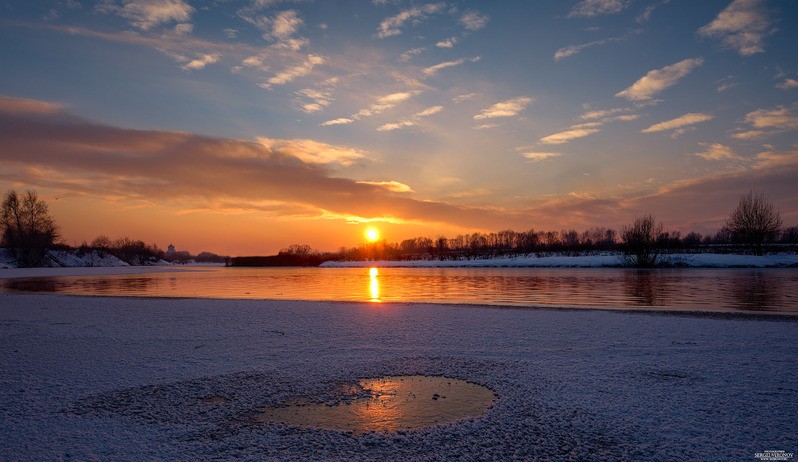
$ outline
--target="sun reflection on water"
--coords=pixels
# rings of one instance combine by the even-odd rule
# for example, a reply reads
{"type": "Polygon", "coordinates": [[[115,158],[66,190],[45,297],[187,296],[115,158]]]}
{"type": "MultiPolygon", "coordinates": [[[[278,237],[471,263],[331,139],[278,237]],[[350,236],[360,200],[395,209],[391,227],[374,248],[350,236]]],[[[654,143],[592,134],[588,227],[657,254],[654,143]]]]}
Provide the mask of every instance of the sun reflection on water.
{"type": "Polygon", "coordinates": [[[371,267],[369,270],[369,274],[370,280],[369,285],[370,293],[371,297],[370,302],[378,303],[381,302],[380,297],[380,289],[378,277],[379,273],[378,269],[375,267],[371,267]]]}

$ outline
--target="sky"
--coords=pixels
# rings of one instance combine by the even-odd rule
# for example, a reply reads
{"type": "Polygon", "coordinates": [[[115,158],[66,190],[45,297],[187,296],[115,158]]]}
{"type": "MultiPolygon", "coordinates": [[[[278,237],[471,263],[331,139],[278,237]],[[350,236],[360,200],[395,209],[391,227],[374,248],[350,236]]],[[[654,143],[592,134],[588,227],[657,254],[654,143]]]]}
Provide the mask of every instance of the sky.
{"type": "Polygon", "coordinates": [[[192,252],[208,251],[231,255],[269,254],[295,243],[333,251],[362,244],[367,226],[377,227],[386,241],[477,232],[617,228],[648,212],[670,230],[714,234],[742,196],[750,191],[765,193],[781,212],[785,225],[798,225],[798,1],[756,0],[554,0],[550,1],[252,0],[0,0],[0,191],[33,189],[46,201],[66,243],[76,246],[97,236],[128,237],[192,252]]]}

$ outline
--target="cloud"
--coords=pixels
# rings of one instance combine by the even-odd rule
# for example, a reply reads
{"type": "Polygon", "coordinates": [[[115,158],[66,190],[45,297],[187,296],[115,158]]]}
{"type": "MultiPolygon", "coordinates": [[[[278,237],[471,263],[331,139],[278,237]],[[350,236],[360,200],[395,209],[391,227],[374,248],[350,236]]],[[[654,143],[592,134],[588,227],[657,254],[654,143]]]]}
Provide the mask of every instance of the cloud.
{"type": "Polygon", "coordinates": [[[754,127],[759,129],[768,128],[772,128],[786,130],[798,128],[798,116],[790,110],[782,106],[772,109],[759,109],[751,112],[746,115],[745,121],[754,127]]]}
{"type": "Polygon", "coordinates": [[[592,47],[612,43],[621,42],[627,40],[629,36],[640,33],[640,30],[636,30],[619,37],[614,37],[590,42],[583,44],[564,47],[557,50],[554,55],[554,60],[558,61],[577,54],[583,50],[592,47]]]}
{"type": "Polygon", "coordinates": [[[763,42],[765,35],[769,34],[770,22],[767,16],[764,2],[760,0],[734,0],[729,6],[719,13],[717,17],[710,23],[700,28],[697,33],[702,36],[721,39],[724,45],[735,50],[742,56],[748,56],[758,53],[764,52],[763,42]]]}
{"type": "Polygon", "coordinates": [[[443,106],[434,106],[415,113],[411,118],[393,123],[387,123],[377,128],[377,131],[392,131],[407,127],[414,126],[423,118],[439,113],[444,109],[443,106]]]}
{"type": "Polygon", "coordinates": [[[401,62],[408,62],[412,57],[420,54],[424,52],[426,48],[422,47],[417,47],[419,48],[414,48],[406,51],[401,54],[399,58],[400,63],[401,62]]]}
{"type": "Polygon", "coordinates": [[[631,110],[628,108],[612,108],[614,109],[602,110],[590,110],[586,112],[580,116],[581,119],[586,120],[596,119],[608,117],[618,113],[628,112],[631,110]]]}
{"type": "Polygon", "coordinates": [[[338,82],[338,78],[333,77],[324,81],[312,88],[304,88],[294,93],[299,101],[298,107],[303,111],[307,113],[313,113],[318,112],[329,105],[333,100],[332,93],[334,85],[338,82]],[[308,100],[312,102],[305,102],[308,100]]]}
{"type": "Polygon", "coordinates": [[[453,103],[459,103],[473,99],[480,95],[477,93],[470,93],[466,94],[458,95],[452,98],[453,103]]]}
{"type": "Polygon", "coordinates": [[[271,30],[271,35],[279,40],[285,40],[295,34],[304,23],[295,10],[287,10],[277,14],[272,21],[271,30]]]}
{"type": "Polygon", "coordinates": [[[315,66],[325,63],[326,59],[322,56],[311,54],[309,54],[304,62],[298,65],[285,70],[268,79],[266,83],[260,84],[260,86],[267,89],[274,85],[283,85],[292,81],[299,77],[309,74],[315,66]]]}
{"type": "Polygon", "coordinates": [[[436,43],[435,46],[439,48],[453,48],[456,43],[460,40],[456,37],[451,37],[444,40],[442,40],[436,43]]]}
{"type": "MultiPolygon", "coordinates": [[[[380,97],[367,108],[362,109],[348,118],[339,118],[327,121],[321,124],[321,126],[330,126],[335,125],[348,124],[366,117],[370,117],[390,109],[407,100],[418,93],[418,91],[409,91],[405,92],[399,92],[386,95],[380,97]]],[[[384,124],[381,131],[387,131],[394,130],[403,126],[410,126],[406,125],[395,126],[395,124],[384,124]]]]}
{"type": "Polygon", "coordinates": [[[338,119],[334,119],[326,121],[320,124],[322,126],[329,126],[338,125],[349,124],[355,121],[353,120],[355,119],[347,118],[336,118],[338,119]]]}
{"type": "Polygon", "coordinates": [[[440,3],[428,4],[407,9],[394,16],[389,17],[383,20],[380,24],[376,36],[379,38],[385,38],[401,34],[401,28],[407,22],[411,20],[423,20],[429,15],[437,13],[441,11],[445,8],[445,3],[440,3]]]}
{"type": "Polygon", "coordinates": [[[798,80],[787,78],[782,82],[776,85],[776,89],[777,88],[784,90],[798,88],[798,80]]]}
{"type": "MultiPolygon", "coordinates": [[[[1,111],[0,121],[0,181],[20,182],[34,188],[47,187],[103,199],[111,199],[131,203],[180,203],[185,209],[198,210],[222,203],[235,204],[235,210],[261,211],[265,202],[276,203],[320,217],[348,217],[352,219],[386,219],[398,222],[445,223],[477,229],[525,226],[530,218],[525,211],[455,205],[437,201],[416,200],[389,190],[390,186],[359,183],[354,179],[334,177],[326,163],[352,161],[366,154],[356,149],[310,140],[282,140],[263,138],[259,142],[199,136],[191,133],[120,128],[78,119],[62,112],[27,114],[1,111]]],[[[9,102],[4,97],[3,103],[10,108],[45,107],[35,102],[9,102]]]]}
{"type": "Polygon", "coordinates": [[[473,117],[476,120],[480,120],[515,116],[524,110],[528,105],[533,104],[535,100],[529,97],[517,97],[515,98],[499,102],[483,110],[478,114],[473,117]]]}
{"type": "Polygon", "coordinates": [[[556,133],[553,134],[540,139],[540,142],[544,144],[563,144],[575,139],[591,135],[600,131],[599,129],[593,128],[582,128],[580,129],[572,129],[556,133]]]}
{"type": "Polygon", "coordinates": [[[371,104],[368,108],[360,110],[359,112],[353,115],[353,118],[358,119],[362,117],[369,117],[393,108],[397,105],[407,100],[418,92],[409,91],[407,92],[399,92],[379,97],[375,103],[371,104]]]}
{"type": "Polygon", "coordinates": [[[460,23],[467,29],[473,31],[479,30],[485,27],[489,19],[489,17],[478,12],[473,10],[468,10],[461,15],[460,19],[460,23]]]}
{"type": "Polygon", "coordinates": [[[437,106],[433,106],[419,112],[415,114],[415,116],[420,117],[425,117],[436,114],[442,111],[444,107],[439,105],[437,106]]]}
{"type": "Polygon", "coordinates": [[[394,181],[382,181],[378,182],[368,181],[357,181],[358,184],[363,184],[377,186],[385,189],[392,192],[405,193],[410,193],[414,192],[410,186],[406,184],[400,182],[394,181]]]}
{"type": "Polygon", "coordinates": [[[43,101],[12,97],[0,95],[0,112],[22,115],[35,115],[56,114],[62,112],[64,108],[64,105],[43,101]]]}
{"type": "Polygon", "coordinates": [[[278,152],[296,157],[306,163],[311,164],[337,164],[348,166],[357,160],[365,157],[366,153],[360,150],[346,147],[336,146],[308,139],[294,139],[290,140],[280,139],[272,139],[258,136],[257,141],[268,150],[272,152],[278,152]]]}
{"type": "Polygon", "coordinates": [[[582,0],[571,9],[568,15],[569,18],[583,17],[586,18],[607,14],[614,14],[619,12],[626,8],[630,4],[630,0],[582,0]]]}
{"type": "Polygon", "coordinates": [[[192,60],[183,66],[183,69],[190,70],[197,70],[202,69],[208,65],[218,62],[221,57],[220,53],[214,53],[212,54],[205,54],[198,58],[192,60]]]}
{"type": "Polygon", "coordinates": [[[424,75],[429,76],[436,74],[439,71],[446,68],[453,67],[461,65],[467,61],[476,62],[482,59],[478,56],[468,59],[462,58],[455,60],[443,62],[426,68],[422,71],[424,75]]]}
{"type": "Polygon", "coordinates": [[[161,24],[171,22],[186,22],[191,18],[191,14],[196,10],[183,0],[126,0],[123,6],[117,8],[113,8],[119,15],[128,20],[134,26],[142,30],[149,30],[161,24]]]}
{"type": "Polygon", "coordinates": [[[729,147],[718,143],[710,144],[702,143],[707,149],[701,152],[695,153],[695,155],[711,161],[730,160],[737,160],[741,158],[734,154],[733,150],[729,147]]]}
{"type": "Polygon", "coordinates": [[[673,119],[661,122],[653,125],[641,131],[643,133],[650,133],[674,130],[701,122],[712,120],[714,116],[708,114],[696,113],[688,113],[673,119]]]}
{"type": "Polygon", "coordinates": [[[532,162],[536,162],[552,158],[561,156],[561,153],[551,152],[534,152],[530,151],[528,152],[524,152],[520,155],[532,162]]]}
{"type": "Polygon", "coordinates": [[[745,121],[754,129],[731,134],[733,138],[745,140],[761,139],[775,134],[798,129],[798,115],[791,110],[782,106],[771,109],[759,109],[746,114],[745,121]]]}
{"type": "Polygon", "coordinates": [[[660,69],[650,71],[643,77],[638,80],[631,86],[615,95],[617,97],[623,97],[631,101],[639,101],[650,100],[658,93],[673,85],[696,68],[703,64],[703,58],[694,58],[684,60],[660,69]]]}
{"type": "Polygon", "coordinates": [[[404,120],[399,122],[391,123],[387,123],[377,128],[377,131],[392,131],[407,127],[416,125],[416,122],[412,120],[404,120]]]}

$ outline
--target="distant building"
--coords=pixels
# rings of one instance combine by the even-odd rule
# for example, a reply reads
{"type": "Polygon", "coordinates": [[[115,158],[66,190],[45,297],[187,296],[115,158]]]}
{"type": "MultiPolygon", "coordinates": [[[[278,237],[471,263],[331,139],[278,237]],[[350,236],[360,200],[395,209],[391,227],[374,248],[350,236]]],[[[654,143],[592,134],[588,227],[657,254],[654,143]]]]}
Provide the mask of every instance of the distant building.
{"type": "Polygon", "coordinates": [[[166,253],[165,253],[167,257],[172,256],[173,256],[176,254],[176,250],[173,244],[169,244],[167,249],[166,253]]]}

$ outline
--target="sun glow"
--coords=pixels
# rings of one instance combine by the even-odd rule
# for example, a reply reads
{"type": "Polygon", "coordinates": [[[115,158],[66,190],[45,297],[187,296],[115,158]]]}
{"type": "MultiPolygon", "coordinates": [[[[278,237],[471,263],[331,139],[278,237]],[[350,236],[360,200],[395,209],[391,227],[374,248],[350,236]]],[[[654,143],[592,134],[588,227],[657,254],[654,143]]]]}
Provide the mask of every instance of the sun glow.
{"type": "Polygon", "coordinates": [[[370,227],[365,231],[365,236],[368,241],[371,242],[376,242],[380,237],[380,232],[376,228],[370,227]]]}

